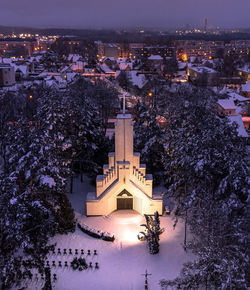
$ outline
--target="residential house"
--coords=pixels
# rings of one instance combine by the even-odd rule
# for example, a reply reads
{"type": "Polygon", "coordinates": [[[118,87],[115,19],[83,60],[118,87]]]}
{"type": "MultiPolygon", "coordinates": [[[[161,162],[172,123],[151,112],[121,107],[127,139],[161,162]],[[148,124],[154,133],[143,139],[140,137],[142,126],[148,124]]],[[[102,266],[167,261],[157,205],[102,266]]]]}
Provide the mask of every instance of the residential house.
{"type": "Polygon", "coordinates": [[[211,86],[217,83],[217,77],[218,73],[214,69],[206,67],[200,67],[202,66],[197,67],[193,66],[188,66],[187,70],[187,74],[191,82],[196,83],[200,85],[206,85],[211,86]]]}
{"type": "Polygon", "coordinates": [[[217,108],[218,114],[222,116],[235,115],[236,111],[236,107],[234,102],[233,99],[229,98],[231,99],[222,99],[218,100],[217,104],[217,108]]]}
{"type": "Polygon", "coordinates": [[[237,73],[241,78],[244,83],[247,83],[250,79],[250,68],[238,68],[237,71],[237,73]]]}
{"type": "Polygon", "coordinates": [[[245,84],[242,84],[241,89],[241,91],[244,96],[249,98],[250,100],[250,80],[247,80],[249,81],[245,84]]]}
{"type": "Polygon", "coordinates": [[[0,87],[3,86],[10,86],[14,85],[16,81],[15,80],[15,72],[13,67],[9,64],[0,64],[0,87]]]}

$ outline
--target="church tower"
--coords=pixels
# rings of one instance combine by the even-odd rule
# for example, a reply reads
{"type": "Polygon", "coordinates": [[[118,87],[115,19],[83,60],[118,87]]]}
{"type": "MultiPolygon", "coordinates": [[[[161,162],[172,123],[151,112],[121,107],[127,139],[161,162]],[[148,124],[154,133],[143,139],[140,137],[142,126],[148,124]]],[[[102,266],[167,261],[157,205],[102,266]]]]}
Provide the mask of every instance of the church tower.
{"type": "Polygon", "coordinates": [[[152,185],[153,179],[151,174],[146,174],[146,164],[140,164],[140,154],[133,151],[133,125],[132,116],[129,114],[125,114],[125,99],[124,97],[123,113],[117,115],[117,121],[115,127],[115,152],[109,153],[109,164],[103,166],[103,175],[98,175],[96,179],[96,192],[88,193],[86,203],[87,216],[100,215],[106,215],[116,210],[128,209],[132,209],[142,214],[153,214],[157,210],[161,215],[162,213],[163,202],[161,197],[153,197],[152,190],[152,185]]]}

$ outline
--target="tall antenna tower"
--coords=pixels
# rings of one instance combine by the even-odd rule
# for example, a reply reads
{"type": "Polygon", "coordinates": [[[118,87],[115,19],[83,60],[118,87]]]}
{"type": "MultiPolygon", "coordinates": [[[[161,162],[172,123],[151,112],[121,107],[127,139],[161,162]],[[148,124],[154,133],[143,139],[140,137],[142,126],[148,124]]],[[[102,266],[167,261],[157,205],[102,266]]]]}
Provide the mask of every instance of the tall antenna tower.
{"type": "Polygon", "coordinates": [[[204,32],[207,33],[207,18],[205,18],[204,28],[204,32]]]}

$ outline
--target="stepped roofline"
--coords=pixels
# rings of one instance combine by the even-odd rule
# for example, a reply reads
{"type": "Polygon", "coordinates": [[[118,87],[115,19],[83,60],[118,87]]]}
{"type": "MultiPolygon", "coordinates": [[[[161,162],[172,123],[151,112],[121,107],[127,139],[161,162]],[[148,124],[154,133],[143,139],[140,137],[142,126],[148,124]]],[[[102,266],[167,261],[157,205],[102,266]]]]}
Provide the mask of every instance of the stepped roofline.
{"type": "Polygon", "coordinates": [[[128,209],[133,209],[143,214],[154,214],[155,210],[162,214],[163,202],[161,199],[154,199],[152,195],[152,187],[153,179],[151,174],[146,174],[146,164],[140,164],[140,153],[134,152],[133,147],[133,138],[134,140],[132,114],[125,114],[125,106],[123,106],[123,113],[117,114],[117,121],[115,125],[115,152],[110,152],[108,156],[109,162],[103,166],[103,175],[98,175],[96,179],[96,193],[94,198],[93,193],[87,196],[86,205],[87,215],[105,215],[110,213],[115,210],[128,209]],[[125,189],[130,195],[128,196],[119,194],[125,189]]]}

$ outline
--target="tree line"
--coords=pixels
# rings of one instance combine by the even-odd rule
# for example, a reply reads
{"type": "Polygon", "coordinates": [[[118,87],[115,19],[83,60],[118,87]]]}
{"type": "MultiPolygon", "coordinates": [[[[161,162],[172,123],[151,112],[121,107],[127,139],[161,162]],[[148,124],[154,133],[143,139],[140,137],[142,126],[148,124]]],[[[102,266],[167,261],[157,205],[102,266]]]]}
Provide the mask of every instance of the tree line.
{"type": "Polygon", "coordinates": [[[138,104],[136,109],[138,113],[135,124],[136,137],[135,144],[142,154],[142,161],[148,163],[149,167],[164,183],[167,189],[166,196],[174,199],[175,205],[173,212],[175,226],[179,219],[185,220],[189,233],[189,238],[184,240],[183,247],[185,251],[192,251],[195,255],[195,259],[184,265],[179,277],[173,280],[161,279],[160,284],[163,289],[200,289],[246,289],[249,285],[249,273],[248,269],[249,253],[248,243],[249,239],[248,229],[249,213],[249,169],[246,159],[246,143],[237,135],[237,125],[229,125],[226,118],[217,117],[214,105],[216,97],[212,97],[207,90],[197,88],[185,89],[182,85],[182,88],[173,93],[163,91],[158,97],[158,102],[154,107],[143,104],[138,104]],[[163,124],[158,120],[164,120],[163,124]]]}
{"type": "MultiPolygon", "coordinates": [[[[104,118],[101,111],[103,99],[98,99],[96,87],[83,79],[79,79],[64,92],[58,92],[53,89],[41,86],[26,88],[15,93],[3,93],[0,97],[1,106],[0,113],[1,156],[3,165],[0,172],[0,243],[1,247],[0,256],[0,276],[2,289],[8,289],[15,284],[19,285],[22,280],[30,275],[33,268],[38,269],[42,274],[44,270],[44,261],[51,247],[48,243],[49,239],[56,234],[62,234],[76,230],[74,213],[67,195],[67,186],[69,178],[74,174],[74,170],[97,173],[101,167],[100,163],[103,159],[104,151],[110,149],[110,141],[106,138],[103,126],[104,118]]],[[[104,84],[100,83],[103,98],[108,97],[111,92],[104,84]]]]}

